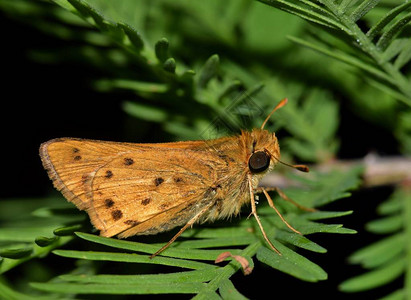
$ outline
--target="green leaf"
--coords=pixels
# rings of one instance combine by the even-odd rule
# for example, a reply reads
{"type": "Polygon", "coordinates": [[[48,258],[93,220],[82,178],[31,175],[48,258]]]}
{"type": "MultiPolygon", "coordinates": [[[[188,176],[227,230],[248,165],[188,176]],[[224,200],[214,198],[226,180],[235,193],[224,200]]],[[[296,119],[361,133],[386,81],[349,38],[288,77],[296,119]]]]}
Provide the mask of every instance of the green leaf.
{"type": "Polygon", "coordinates": [[[25,246],[27,247],[19,248],[12,248],[0,249],[0,256],[4,258],[16,259],[23,258],[28,256],[33,252],[33,248],[30,246],[25,246]]]}
{"type": "Polygon", "coordinates": [[[82,259],[102,261],[112,261],[119,262],[138,263],[157,264],[193,269],[199,269],[207,267],[214,267],[214,266],[200,262],[187,260],[164,257],[158,256],[152,259],[151,259],[149,255],[143,255],[131,253],[98,252],[88,251],[66,250],[56,250],[52,252],[57,255],[65,257],[82,259]]]}
{"type": "Polygon", "coordinates": [[[398,100],[400,100],[405,103],[408,102],[409,98],[400,93],[393,88],[375,80],[371,79],[368,80],[368,81],[371,86],[376,88],[380,91],[398,100]]]}
{"type": "Polygon", "coordinates": [[[391,42],[411,20],[411,13],[409,13],[398,20],[393,24],[391,26],[386,32],[384,32],[380,38],[377,43],[377,47],[383,50],[386,49],[391,42]]]}
{"type": "Polygon", "coordinates": [[[383,55],[382,57],[384,61],[388,62],[398,55],[401,51],[403,47],[403,46],[406,42],[406,40],[404,39],[397,39],[392,42],[383,53],[383,55]]]}
{"type": "Polygon", "coordinates": [[[359,0],[342,0],[338,8],[338,14],[341,15],[346,14],[349,8],[350,8],[356,4],[359,0]]]}
{"type": "Polygon", "coordinates": [[[168,57],[168,53],[169,43],[167,39],[165,38],[161,38],[155,45],[155,53],[160,62],[164,62],[166,61],[168,57]]]}
{"type": "Polygon", "coordinates": [[[212,55],[206,62],[202,68],[199,74],[198,82],[198,86],[201,88],[205,88],[210,80],[217,74],[219,65],[219,56],[217,55],[212,55]]]}
{"type": "Polygon", "coordinates": [[[4,241],[25,242],[30,242],[34,241],[35,237],[39,235],[46,235],[46,236],[53,232],[54,227],[56,226],[48,226],[46,227],[40,227],[24,228],[24,230],[23,231],[21,227],[7,228],[1,228],[0,233],[0,241],[4,241]]]}
{"type": "Polygon", "coordinates": [[[351,229],[345,228],[340,224],[323,224],[311,222],[304,221],[302,220],[296,219],[293,223],[296,227],[300,229],[300,232],[305,235],[310,234],[321,232],[322,233],[328,233],[349,234],[353,234],[357,233],[356,231],[351,229]]]}
{"type": "Polygon", "coordinates": [[[372,9],[381,1],[379,0],[365,0],[353,11],[350,17],[355,22],[359,20],[360,19],[372,9]]]}
{"type": "Polygon", "coordinates": [[[40,236],[42,237],[36,237],[35,242],[38,246],[43,247],[49,246],[50,245],[55,242],[58,238],[57,236],[51,237],[51,238],[40,236]]]}
{"type": "Polygon", "coordinates": [[[394,280],[400,276],[403,272],[405,263],[404,259],[395,259],[395,260],[382,267],[375,270],[353,278],[347,280],[340,284],[339,289],[345,292],[356,292],[363,291],[375,288],[381,286],[390,282],[394,280]]]}
{"type": "Polygon", "coordinates": [[[159,283],[153,283],[149,284],[144,283],[122,284],[87,284],[87,285],[72,283],[56,283],[30,283],[31,287],[43,291],[68,294],[111,294],[116,295],[139,294],[158,294],[162,293],[167,294],[194,294],[199,292],[205,284],[202,283],[195,283],[191,282],[187,283],[173,283],[169,284],[159,283]]]}
{"type": "MultiPolygon", "coordinates": [[[[342,283],[341,289],[348,292],[353,292],[376,288],[390,282],[404,273],[406,278],[404,286],[404,290],[408,291],[411,287],[410,283],[407,281],[410,265],[407,252],[408,246],[408,236],[410,225],[411,199],[409,191],[403,188],[399,188],[390,196],[389,200],[382,204],[378,208],[379,212],[390,216],[376,221],[370,222],[372,231],[376,233],[387,233],[396,232],[402,229],[402,232],[394,234],[361,249],[355,252],[350,258],[350,262],[360,264],[364,267],[372,269],[368,273],[349,279],[342,283]]],[[[386,297],[387,299],[400,297],[402,292],[396,292],[386,297]]]]}
{"type": "Polygon", "coordinates": [[[404,209],[401,213],[404,219],[404,229],[405,237],[404,242],[406,251],[405,254],[405,271],[404,290],[407,295],[411,293],[411,263],[410,256],[411,242],[409,238],[411,234],[411,190],[406,186],[402,188],[401,187],[400,192],[403,196],[404,209]]]}
{"type": "Polygon", "coordinates": [[[204,268],[198,270],[172,273],[137,275],[107,275],[103,274],[97,275],[87,275],[83,274],[79,275],[62,275],[58,277],[65,281],[77,282],[86,284],[90,283],[113,284],[134,284],[139,283],[148,285],[154,282],[161,284],[176,283],[199,282],[206,282],[212,279],[219,274],[221,270],[216,268],[204,268]]]}
{"type": "Polygon", "coordinates": [[[82,225],[80,224],[75,224],[77,225],[67,226],[61,227],[54,230],[53,233],[57,236],[67,236],[72,235],[78,230],[82,228],[82,225]]]}
{"type": "Polygon", "coordinates": [[[230,227],[209,228],[205,227],[193,228],[193,230],[187,230],[180,236],[185,237],[191,237],[195,236],[197,238],[236,238],[240,239],[245,238],[256,237],[250,230],[250,223],[245,224],[241,223],[230,227]]]}
{"type": "Polygon", "coordinates": [[[377,208],[377,210],[378,214],[383,215],[388,215],[401,212],[404,206],[403,201],[404,196],[405,198],[405,194],[399,189],[397,189],[390,197],[389,199],[381,203],[377,208]]]}
{"type": "Polygon", "coordinates": [[[404,242],[404,234],[395,234],[397,235],[390,236],[370,245],[363,248],[353,253],[349,258],[350,263],[354,263],[359,264],[366,268],[374,268],[380,266],[397,257],[401,254],[405,247],[404,242]]]}
{"type": "Polygon", "coordinates": [[[385,234],[395,232],[401,229],[403,225],[403,219],[401,215],[395,215],[393,216],[387,217],[372,221],[366,224],[366,229],[371,232],[379,234],[385,234]]]}
{"type": "Polygon", "coordinates": [[[128,38],[130,42],[135,48],[138,51],[142,50],[144,46],[144,42],[140,34],[133,28],[129,25],[125,23],[119,23],[118,25],[121,27],[128,38]]]}
{"type": "Polygon", "coordinates": [[[162,109],[153,105],[147,105],[140,103],[133,102],[129,101],[125,101],[122,106],[124,110],[125,111],[132,116],[136,117],[143,120],[154,122],[164,122],[168,117],[167,113],[162,109]]]}
{"type": "MultiPolygon", "coordinates": [[[[350,196],[347,190],[351,190],[357,187],[360,183],[359,177],[363,171],[363,167],[356,167],[344,172],[336,171],[328,173],[325,175],[318,174],[315,181],[312,182],[311,191],[298,196],[294,195],[294,191],[290,189],[284,191],[292,199],[309,207],[316,207],[321,206],[336,200],[350,196]],[[321,185],[317,185],[316,182],[321,182],[321,185]]],[[[312,215],[316,217],[316,214],[312,215]]]]}
{"type": "Polygon", "coordinates": [[[263,247],[260,248],[257,253],[257,259],[262,262],[270,266],[275,269],[279,270],[283,272],[305,281],[314,282],[327,279],[327,275],[324,270],[317,265],[300,255],[279,243],[274,243],[275,247],[283,254],[279,255],[270,249],[263,247]]]}
{"type": "Polygon", "coordinates": [[[92,7],[86,2],[81,0],[66,0],[74,7],[75,7],[78,12],[89,22],[90,22],[103,29],[105,28],[105,24],[103,16],[95,9],[92,7]]]}
{"type": "Polygon", "coordinates": [[[299,247],[303,249],[309,250],[314,252],[323,253],[327,252],[327,250],[326,249],[311,241],[305,237],[295,233],[285,232],[281,230],[278,230],[275,235],[275,238],[283,242],[299,247]]]}
{"type": "Polygon", "coordinates": [[[171,73],[175,73],[176,67],[176,63],[174,58],[169,58],[164,62],[163,66],[164,70],[171,73]]]}
{"type": "Polygon", "coordinates": [[[259,1],[268,5],[273,6],[285,11],[296,15],[302,18],[317,24],[328,27],[334,28],[334,27],[344,31],[348,31],[342,24],[335,20],[335,19],[329,12],[318,6],[314,3],[310,1],[300,1],[303,3],[307,5],[307,6],[296,4],[291,1],[279,0],[270,1],[266,0],[259,0],[259,1]]]}
{"type": "Polygon", "coordinates": [[[204,291],[198,294],[194,297],[191,299],[200,300],[220,300],[222,299],[216,292],[212,291],[204,291]]]}
{"type": "Polygon", "coordinates": [[[4,283],[0,281],[0,297],[1,299],[24,300],[41,300],[46,299],[51,300],[54,298],[52,297],[42,297],[38,295],[34,296],[28,295],[29,294],[24,294],[18,291],[13,290],[12,288],[8,286],[4,283]]]}
{"type": "Polygon", "coordinates": [[[233,237],[229,237],[210,239],[191,240],[187,241],[183,241],[181,242],[177,241],[174,247],[179,248],[179,247],[184,248],[196,248],[194,249],[203,248],[211,248],[236,246],[247,245],[255,241],[257,237],[253,236],[235,236],[233,237]]]}
{"type": "Polygon", "coordinates": [[[400,69],[408,63],[411,59],[411,41],[409,38],[404,44],[397,58],[394,63],[394,66],[398,69],[400,69]]]}
{"type": "Polygon", "coordinates": [[[349,215],[353,213],[353,211],[335,212],[337,211],[314,211],[316,212],[305,213],[300,216],[307,220],[318,220],[334,218],[344,216],[349,215]]]}
{"type": "Polygon", "coordinates": [[[292,134],[292,138],[285,139],[283,143],[290,149],[292,153],[296,155],[305,161],[328,161],[336,154],[338,142],[335,139],[335,134],[338,127],[338,104],[332,99],[330,94],[322,90],[314,89],[305,95],[305,99],[301,106],[297,106],[295,102],[289,103],[279,114],[284,127],[292,134]],[[317,113],[321,110],[321,114],[317,113]]]}
{"type": "Polygon", "coordinates": [[[403,289],[400,289],[384,297],[380,298],[382,300],[402,300],[406,298],[406,297],[405,293],[403,289]]]}
{"type": "MultiPolygon", "coordinates": [[[[83,239],[97,243],[116,248],[127,250],[132,250],[132,251],[148,253],[153,254],[158,250],[164,245],[159,245],[145,244],[141,243],[115,239],[111,238],[102,237],[90,234],[83,233],[77,232],[76,235],[83,239]]],[[[214,261],[219,254],[226,250],[201,250],[193,249],[187,250],[187,248],[184,249],[171,246],[160,254],[163,256],[169,256],[181,258],[189,258],[194,259],[209,260],[214,261]]],[[[236,251],[231,251],[234,253],[236,251]]]]}
{"type": "MultiPolygon", "coordinates": [[[[34,216],[42,218],[47,218],[51,220],[60,220],[63,222],[76,222],[84,221],[85,219],[85,215],[83,214],[78,213],[79,211],[74,207],[41,207],[31,212],[31,215],[34,216]]],[[[61,197],[60,199],[56,199],[56,203],[61,203],[62,199],[61,197]]]]}
{"type": "Polygon", "coordinates": [[[227,279],[227,280],[222,281],[220,286],[219,288],[219,292],[222,298],[222,299],[237,300],[246,300],[247,298],[242,295],[235,287],[231,281],[227,279]]]}
{"type": "Polygon", "coordinates": [[[371,40],[381,32],[383,28],[387,25],[396,17],[402,12],[409,8],[411,6],[411,2],[407,2],[395,7],[390,11],[373,26],[367,33],[367,35],[371,40]]]}
{"type": "Polygon", "coordinates": [[[95,86],[98,90],[103,91],[109,91],[113,89],[122,89],[131,90],[139,94],[145,94],[149,93],[151,94],[164,93],[168,91],[168,87],[166,84],[162,84],[153,82],[146,82],[134,80],[119,79],[115,80],[100,80],[96,82],[95,86]]]}
{"type": "Polygon", "coordinates": [[[326,55],[358,68],[361,69],[378,78],[384,80],[388,82],[393,82],[393,79],[383,72],[371,64],[355,57],[338,50],[333,50],[325,48],[324,46],[319,44],[315,44],[311,42],[306,41],[296,37],[289,37],[289,39],[296,43],[309,48],[318,52],[326,55]]]}
{"type": "Polygon", "coordinates": [[[40,247],[33,243],[31,248],[29,245],[24,251],[17,249],[17,251],[13,251],[13,249],[9,249],[9,251],[5,254],[11,258],[4,258],[2,262],[0,262],[0,274],[4,273],[13,268],[25,262],[34,258],[47,256],[46,255],[54,249],[60,247],[65,244],[69,242],[73,237],[61,237],[53,243],[48,246],[44,247],[40,247]]]}

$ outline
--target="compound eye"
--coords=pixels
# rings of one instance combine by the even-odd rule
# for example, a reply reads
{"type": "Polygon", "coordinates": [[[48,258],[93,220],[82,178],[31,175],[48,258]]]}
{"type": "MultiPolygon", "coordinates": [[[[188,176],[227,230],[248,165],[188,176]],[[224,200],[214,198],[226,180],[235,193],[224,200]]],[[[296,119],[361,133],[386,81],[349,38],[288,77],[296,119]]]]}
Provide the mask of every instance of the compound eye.
{"type": "Polygon", "coordinates": [[[267,153],[262,151],[259,151],[252,154],[249,160],[249,167],[252,173],[257,173],[265,171],[269,166],[270,164],[270,157],[267,153]]]}

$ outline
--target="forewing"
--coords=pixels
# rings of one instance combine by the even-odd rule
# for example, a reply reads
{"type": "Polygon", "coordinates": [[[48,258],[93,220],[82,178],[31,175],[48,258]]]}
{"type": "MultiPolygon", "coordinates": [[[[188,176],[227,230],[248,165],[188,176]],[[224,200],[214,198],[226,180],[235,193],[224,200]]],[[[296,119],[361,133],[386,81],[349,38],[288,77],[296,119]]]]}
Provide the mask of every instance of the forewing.
{"type": "Polygon", "coordinates": [[[135,234],[150,234],[170,229],[182,224],[208,201],[211,201],[210,189],[217,180],[217,170],[220,164],[225,164],[211,151],[194,151],[190,149],[190,142],[186,142],[162,144],[132,144],[75,139],[60,139],[47,142],[41,146],[40,153],[43,163],[55,185],[69,201],[75,203],[78,208],[87,211],[94,226],[105,236],[112,236],[118,234],[122,236],[129,236],[135,234]]]}

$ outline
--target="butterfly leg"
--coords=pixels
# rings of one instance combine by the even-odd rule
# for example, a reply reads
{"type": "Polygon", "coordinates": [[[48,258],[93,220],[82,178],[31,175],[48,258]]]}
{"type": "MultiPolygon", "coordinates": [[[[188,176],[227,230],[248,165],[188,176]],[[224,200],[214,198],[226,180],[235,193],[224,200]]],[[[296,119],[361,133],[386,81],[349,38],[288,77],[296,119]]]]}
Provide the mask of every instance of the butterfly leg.
{"type": "Polygon", "coordinates": [[[265,195],[270,207],[274,209],[278,215],[287,227],[296,233],[301,235],[301,232],[300,232],[290,225],[284,218],[278,210],[274,204],[274,203],[271,198],[267,191],[263,188],[262,187],[262,191],[265,195]]]}
{"type": "Polygon", "coordinates": [[[191,226],[207,211],[216,203],[212,202],[211,203],[204,207],[191,219],[180,229],[178,233],[173,236],[170,240],[170,241],[157,251],[153,254],[150,257],[151,260],[153,258],[170,246],[186,229],[191,226]]]}
{"type": "Polygon", "coordinates": [[[314,212],[317,211],[316,209],[303,206],[287,196],[280,188],[276,187],[271,187],[267,188],[263,187],[259,187],[256,189],[256,193],[264,193],[265,195],[264,191],[265,189],[265,192],[274,191],[283,199],[291,203],[298,208],[302,210],[310,212],[314,212]]]}
{"type": "Polygon", "coordinates": [[[254,191],[253,191],[251,175],[249,173],[248,178],[250,193],[250,199],[252,212],[251,213],[255,218],[258,224],[262,234],[267,243],[269,244],[272,249],[280,255],[282,255],[281,254],[278,249],[275,248],[275,247],[268,238],[264,229],[262,225],[259,217],[257,213],[255,201],[254,196],[254,191]]]}

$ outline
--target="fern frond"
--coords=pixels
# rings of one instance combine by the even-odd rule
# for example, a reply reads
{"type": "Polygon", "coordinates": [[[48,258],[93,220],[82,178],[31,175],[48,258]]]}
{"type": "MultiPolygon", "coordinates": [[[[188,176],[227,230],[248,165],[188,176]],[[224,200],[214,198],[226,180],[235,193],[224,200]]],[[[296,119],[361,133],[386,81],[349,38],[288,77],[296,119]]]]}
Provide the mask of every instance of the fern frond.
{"type": "Polygon", "coordinates": [[[399,291],[395,291],[386,297],[389,297],[400,294],[406,295],[410,293],[411,289],[411,283],[410,279],[411,270],[411,266],[408,252],[410,244],[409,239],[411,227],[410,221],[411,217],[411,194],[405,186],[404,188],[398,188],[390,198],[378,207],[378,212],[386,217],[369,223],[367,229],[372,232],[378,234],[391,234],[376,242],[357,251],[350,256],[350,262],[354,264],[359,264],[369,271],[361,275],[346,280],[340,285],[340,289],[345,292],[359,292],[377,288],[389,283],[405,274],[404,287],[399,291]]]}
{"type": "Polygon", "coordinates": [[[411,3],[407,2],[403,4],[398,6],[391,10],[382,18],[374,25],[371,27],[367,33],[367,35],[370,39],[374,39],[378,34],[379,36],[381,32],[384,28],[386,26],[391,22],[400,14],[411,6],[411,3]]]}
{"type": "MultiPolygon", "coordinates": [[[[51,251],[64,245],[73,239],[68,233],[64,235],[64,229],[68,229],[66,224],[78,223],[84,220],[84,215],[68,215],[62,212],[72,208],[65,206],[58,208],[49,208],[39,209],[31,212],[32,207],[24,205],[30,201],[26,199],[19,200],[15,199],[10,200],[2,200],[0,203],[0,211],[5,211],[4,215],[0,214],[0,220],[2,224],[0,231],[0,256],[1,260],[0,265],[0,274],[4,273],[17,266],[29,260],[48,255],[51,251]],[[5,212],[16,209],[16,212],[12,214],[14,218],[8,219],[10,216],[5,212]],[[62,231],[60,235],[56,235],[54,231],[59,228],[62,231]]],[[[33,203],[55,206],[58,202],[55,197],[48,199],[35,199],[33,203]]],[[[75,228],[82,228],[77,225],[75,228]]]]}
{"type": "MultiPolygon", "coordinates": [[[[396,98],[411,107],[411,86],[407,77],[401,70],[410,60],[409,54],[409,50],[404,50],[406,51],[400,63],[396,63],[392,60],[384,60],[384,52],[400,35],[404,28],[408,25],[411,20],[410,13],[406,13],[409,8],[409,3],[405,3],[394,8],[390,11],[365,33],[357,23],[360,20],[377,5],[379,1],[373,0],[359,1],[340,1],[320,0],[322,10],[317,10],[314,14],[307,5],[306,1],[296,0],[278,0],[270,1],[260,0],[264,3],[297,15],[310,21],[332,33],[334,37],[338,37],[350,47],[351,51],[354,50],[354,54],[344,53],[335,46],[328,49],[320,42],[314,43],[293,38],[293,40],[322,53],[366,71],[371,77],[375,76],[384,82],[387,87],[403,95],[396,98]],[[318,22],[311,16],[315,15],[317,19],[322,19],[326,18],[329,22],[318,22]],[[362,58],[364,54],[372,59],[371,64],[362,58]],[[378,42],[372,41],[378,37],[378,42]],[[287,8],[294,7],[293,11],[287,8]],[[304,15],[300,12],[304,10],[304,15]],[[330,29],[332,23],[332,31],[330,29]]],[[[390,94],[395,96],[395,92],[390,94]]]]}

